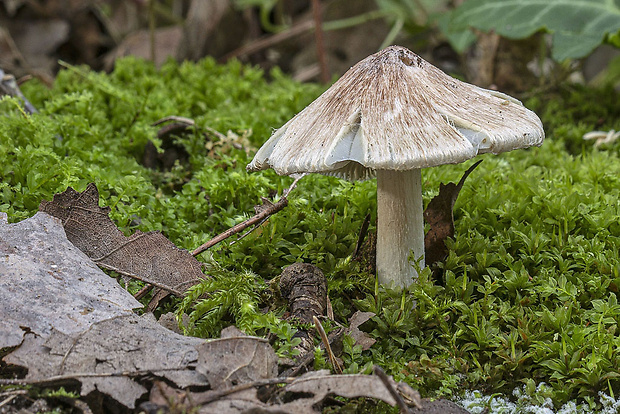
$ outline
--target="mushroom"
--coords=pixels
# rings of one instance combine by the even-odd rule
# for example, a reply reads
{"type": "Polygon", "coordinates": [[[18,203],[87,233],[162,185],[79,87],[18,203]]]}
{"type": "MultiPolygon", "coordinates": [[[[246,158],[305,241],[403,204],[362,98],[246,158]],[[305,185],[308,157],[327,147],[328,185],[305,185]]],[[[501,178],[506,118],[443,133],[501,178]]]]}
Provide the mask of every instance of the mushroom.
{"type": "Polygon", "coordinates": [[[272,167],[278,174],[321,173],[351,180],[367,179],[377,174],[377,242],[376,263],[379,282],[384,285],[407,286],[418,276],[409,260],[409,254],[413,250],[413,257],[424,267],[424,231],[421,168],[462,162],[482,153],[497,153],[543,144],[544,132],[540,119],[517,100],[503,93],[485,89],[454,79],[404,47],[391,46],[364,59],[351,68],[323,94],[275,132],[258,151],[247,169],[252,172],[272,167]]]}

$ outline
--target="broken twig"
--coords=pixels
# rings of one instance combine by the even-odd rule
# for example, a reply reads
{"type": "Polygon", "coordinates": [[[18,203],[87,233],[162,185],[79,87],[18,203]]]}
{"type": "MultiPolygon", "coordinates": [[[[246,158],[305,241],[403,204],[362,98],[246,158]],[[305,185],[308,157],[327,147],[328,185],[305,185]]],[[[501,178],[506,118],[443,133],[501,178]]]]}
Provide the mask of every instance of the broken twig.
{"type": "Polygon", "coordinates": [[[54,384],[58,382],[71,381],[81,378],[95,378],[118,377],[138,377],[166,371],[183,371],[187,370],[187,367],[168,367],[166,368],[156,368],[144,370],[111,372],[109,373],[72,373],[61,375],[52,376],[42,379],[4,379],[0,378],[0,385],[39,385],[41,386],[54,384]]]}
{"type": "Polygon", "coordinates": [[[147,283],[156,287],[163,290],[173,294],[178,297],[183,297],[184,293],[177,290],[166,285],[138,275],[131,273],[110,265],[96,262],[98,266],[115,272],[127,277],[138,280],[142,282],[147,283]]]}
{"type": "Polygon", "coordinates": [[[316,316],[313,316],[313,320],[316,328],[321,338],[324,345],[330,361],[334,369],[337,374],[342,374],[342,369],[332,351],[329,340],[320,322],[316,316]]]}
{"type": "Polygon", "coordinates": [[[275,378],[269,378],[241,384],[220,390],[212,391],[208,391],[203,394],[194,395],[192,399],[192,403],[194,406],[205,405],[226,396],[252,388],[256,388],[268,385],[289,384],[293,382],[296,378],[290,377],[279,377],[275,378]]]}
{"type": "Polygon", "coordinates": [[[389,378],[382,368],[378,365],[374,365],[373,370],[374,374],[377,375],[396,402],[399,408],[401,414],[406,414],[411,412],[409,408],[402,397],[391,383],[389,378]]]}
{"type": "Polygon", "coordinates": [[[191,255],[196,256],[205,251],[222,241],[236,234],[253,225],[258,225],[270,216],[281,210],[288,205],[288,196],[292,190],[296,187],[297,183],[304,175],[297,177],[288,189],[283,191],[283,195],[278,202],[271,204],[263,205],[263,209],[258,213],[244,222],[238,224],[218,235],[194,250],[191,255]]]}

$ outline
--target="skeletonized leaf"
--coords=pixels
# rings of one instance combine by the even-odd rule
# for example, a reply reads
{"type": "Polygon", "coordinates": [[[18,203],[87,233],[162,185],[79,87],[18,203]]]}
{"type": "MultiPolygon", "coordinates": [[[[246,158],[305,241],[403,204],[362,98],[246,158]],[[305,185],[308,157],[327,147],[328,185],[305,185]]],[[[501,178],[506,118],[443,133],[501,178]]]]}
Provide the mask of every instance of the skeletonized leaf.
{"type": "Polygon", "coordinates": [[[55,195],[53,201],[43,201],[38,209],[61,219],[69,240],[100,266],[130,277],[136,277],[153,284],[166,286],[178,294],[182,294],[188,288],[204,277],[200,263],[188,252],[177,247],[158,231],[145,233],[138,231],[129,237],[125,236],[108,217],[109,207],[99,207],[99,194],[96,185],[91,182],[81,194],[70,187],[64,192],[55,195]]]}

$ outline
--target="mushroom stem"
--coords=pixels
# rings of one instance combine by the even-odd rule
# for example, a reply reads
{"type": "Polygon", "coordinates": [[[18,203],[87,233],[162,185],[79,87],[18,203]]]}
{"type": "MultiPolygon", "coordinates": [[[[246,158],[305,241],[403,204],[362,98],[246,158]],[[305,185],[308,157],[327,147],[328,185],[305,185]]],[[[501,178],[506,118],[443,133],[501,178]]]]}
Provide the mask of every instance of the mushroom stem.
{"type": "Polygon", "coordinates": [[[406,171],[377,170],[377,230],[376,265],[380,284],[396,287],[405,287],[410,285],[418,276],[416,271],[408,259],[411,250],[415,259],[423,257],[419,266],[424,267],[424,229],[423,206],[420,168],[406,171]]]}

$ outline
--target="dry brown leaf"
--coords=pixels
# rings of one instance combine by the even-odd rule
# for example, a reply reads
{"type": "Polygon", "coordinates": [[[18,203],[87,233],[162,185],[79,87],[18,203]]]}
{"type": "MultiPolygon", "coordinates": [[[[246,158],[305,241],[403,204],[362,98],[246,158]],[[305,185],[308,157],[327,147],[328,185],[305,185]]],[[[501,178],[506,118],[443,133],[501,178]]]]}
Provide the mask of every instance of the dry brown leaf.
{"type": "Polygon", "coordinates": [[[383,379],[376,375],[330,375],[329,371],[323,370],[308,373],[298,378],[282,377],[265,378],[222,389],[203,392],[181,392],[163,384],[152,390],[149,402],[151,409],[173,409],[206,413],[277,413],[314,414],[322,411],[329,395],[347,398],[371,398],[383,401],[393,406],[397,405],[395,397],[400,399],[402,406],[408,406],[409,413],[424,414],[467,414],[466,410],[451,402],[445,400],[431,401],[427,399],[421,400],[418,392],[405,383],[397,382],[384,374],[383,379]],[[278,384],[289,384],[279,388],[278,384]]]}
{"type": "MultiPolygon", "coordinates": [[[[91,183],[82,194],[69,187],[65,192],[54,195],[53,201],[43,201],[38,209],[61,219],[68,239],[101,267],[115,271],[125,276],[136,278],[159,287],[163,287],[180,296],[190,287],[204,277],[200,263],[188,252],[177,247],[158,231],[145,233],[138,231],[129,237],[125,236],[108,217],[109,207],[98,207],[99,195],[95,184],[91,183]]],[[[155,294],[154,298],[156,302],[166,294],[155,294]]],[[[149,310],[154,307],[149,304],[149,310]]]]}
{"type": "Polygon", "coordinates": [[[218,27],[221,21],[232,6],[231,0],[215,0],[209,1],[193,0],[190,4],[184,29],[183,38],[177,53],[177,58],[182,59],[197,60],[203,56],[208,48],[208,41],[218,27]]]}
{"type": "Polygon", "coordinates": [[[425,260],[427,267],[446,258],[448,253],[448,249],[445,245],[446,238],[454,236],[454,228],[453,207],[466,178],[482,161],[482,159],[472,165],[464,174],[458,184],[450,183],[446,184],[440,183],[440,187],[439,194],[431,200],[424,212],[425,221],[431,226],[425,237],[425,260]]]}
{"type": "MultiPolygon", "coordinates": [[[[311,414],[321,412],[320,404],[327,396],[336,395],[347,398],[356,398],[360,397],[378,399],[395,407],[396,402],[381,379],[375,375],[320,375],[308,375],[293,382],[284,388],[284,393],[290,393],[299,397],[295,401],[279,406],[289,413],[306,413],[311,414]]],[[[467,414],[468,412],[454,403],[444,400],[437,402],[432,402],[428,400],[423,400],[418,403],[422,407],[409,408],[410,412],[418,414],[467,414]]],[[[407,397],[415,395],[419,398],[419,394],[406,383],[394,381],[392,377],[387,377],[391,385],[401,396],[407,397]]],[[[286,396],[280,398],[285,400],[286,396]]]]}

